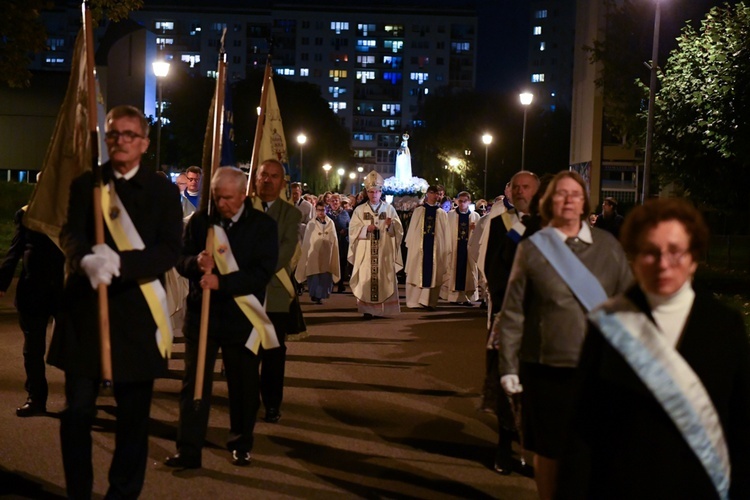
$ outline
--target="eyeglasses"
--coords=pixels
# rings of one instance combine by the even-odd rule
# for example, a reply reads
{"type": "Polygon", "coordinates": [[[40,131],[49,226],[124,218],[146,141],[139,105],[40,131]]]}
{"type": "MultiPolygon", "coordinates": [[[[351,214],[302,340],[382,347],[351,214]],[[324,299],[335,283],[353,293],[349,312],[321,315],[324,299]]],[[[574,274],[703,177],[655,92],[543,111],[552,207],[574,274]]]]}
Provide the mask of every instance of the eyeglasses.
{"type": "Polygon", "coordinates": [[[145,138],[145,135],[140,135],[132,131],[125,131],[121,132],[117,131],[107,131],[105,135],[106,140],[113,142],[118,142],[121,137],[123,142],[128,143],[132,142],[136,138],[145,138]]]}
{"type": "Polygon", "coordinates": [[[657,248],[642,251],[638,254],[644,264],[652,264],[659,263],[663,257],[666,258],[667,262],[670,267],[675,267],[681,264],[684,257],[690,253],[690,249],[680,250],[669,250],[665,252],[657,248]]]}
{"type": "Polygon", "coordinates": [[[200,177],[187,177],[187,181],[190,182],[196,182],[200,180],[200,177]]]}
{"type": "Polygon", "coordinates": [[[563,190],[558,190],[553,193],[552,197],[555,199],[565,199],[569,198],[575,201],[579,201],[584,198],[584,194],[577,192],[570,192],[563,190]]]}

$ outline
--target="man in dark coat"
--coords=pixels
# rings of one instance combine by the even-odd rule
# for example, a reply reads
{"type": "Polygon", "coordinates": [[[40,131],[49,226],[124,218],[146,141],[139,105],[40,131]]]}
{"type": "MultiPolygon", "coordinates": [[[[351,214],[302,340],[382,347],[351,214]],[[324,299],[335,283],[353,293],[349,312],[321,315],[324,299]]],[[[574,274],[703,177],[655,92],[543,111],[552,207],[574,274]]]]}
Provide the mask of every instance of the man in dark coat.
{"type": "Polygon", "coordinates": [[[106,116],[106,140],[110,161],[102,167],[103,182],[101,203],[106,219],[104,244],[95,244],[93,205],[93,175],[89,172],[75,179],[71,185],[67,220],[60,235],[68,272],[60,318],[52,339],[48,361],[65,371],[66,406],[61,415],[61,444],[68,496],[72,498],[90,498],[93,484],[91,428],[96,414],[96,401],[102,376],[99,342],[97,287],[101,284],[109,285],[108,292],[113,392],[117,406],[116,445],[110,469],[108,497],[136,498],[142,489],[148,454],[148,426],[154,379],[166,374],[168,351],[171,345],[171,327],[157,328],[157,323],[164,325],[164,303],[150,307],[145,293],[163,291],[162,277],[177,261],[181,246],[182,216],[177,187],[139,163],[148,146],[148,124],[140,110],[130,106],[116,106],[106,116]],[[130,230],[123,239],[121,229],[130,230]]]}
{"type": "Polygon", "coordinates": [[[210,217],[205,209],[193,214],[185,230],[183,251],[177,266],[178,272],[190,280],[185,327],[186,352],[185,357],[185,372],[180,398],[180,415],[177,443],[178,453],[165,461],[167,466],[179,468],[197,468],[201,466],[201,453],[207,430],[212,389],[213,369],[219,348],[221,349],[229,394],[230,434],[226,447],[232,452],[232,462],[239,466],[249,465],[253,441],[253,432],[260,400],[259,355],[246,346],[254,325],[238,303],[237,297],[254,296],[261,310],[268,284],[275,271],[278,252],[276,224],[272,218],[254,209],[245,195],[246,175],[235,167],[221,167],[211,178],[214,209],[210,217]],[[196,409],[194,402],[202,301],[204,290],[210,290],[210,305],[204,381],[201,402],[196,409]],[[209,225],[220,225],[227,238],[222,244],[217,239],[211,254],[205,251],[209,225]],[[231,254],[237,268],[221,270],[219,258],[231,254]]]}
{"type": "Polygon", "coordinates": [[[9,287],[19,260],[23,261],[21,273],[17,284],[15,304],[19,314],[19,324],[24,336],[23,356],[26,375],[25,387],[28,394],[26,402],[16,410],[17,416],[22,417],[45,414],[48,391],[44,358],[46,350],[46,341],[47,327],[51,317],[57,317],[61,300],[64,274],[64,256],[55,243],[45,234],[26,228],[22,222],[26,207],[15,214],[16,231],[7,254],[0,267],[0,298],[4,295],[9,287]]]}

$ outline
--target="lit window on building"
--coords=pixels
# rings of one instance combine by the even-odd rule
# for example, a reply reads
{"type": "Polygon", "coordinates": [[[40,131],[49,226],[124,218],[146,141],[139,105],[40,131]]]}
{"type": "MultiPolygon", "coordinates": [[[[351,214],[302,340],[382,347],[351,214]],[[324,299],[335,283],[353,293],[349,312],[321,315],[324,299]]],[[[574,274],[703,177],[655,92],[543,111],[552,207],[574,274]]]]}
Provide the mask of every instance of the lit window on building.
{"type": "Polygon", "coordinates": [[[470,43],[468,42],[451,42],[451,48],[452,52],[457,53],[467,52],[470,51],[470,43]]]}
{"type": "Polygon", "coordinates": [[[206,72],[206,76],[209,78],[216,79],[218,76],[218,72],[215,70],[210,70],[206,72]]]}
{"type": "Polygon", "coordinates": [[[330,69],[332,70],[329,70],[329,77],[333,79],[334,81],[338,81],[341,78],[346,78],[347,76],[347,70],[334,69],[330,69]]]}
{"type": "Polygon", "coordinates": [[[533,35],[541,35],[542,33],[542,27],[540,26],[534,26],[533,29],[533,35]]]}
{"type": "Polygon", "coordinates": [[[347,22],[340,22],[332,21],[330,27],[331,25],[331,30],[335,31],[336,34],[340,34],[342,31],[346,31],[349,30],[349,23],[347,22]]]}
{"type": "Polygon", "coordinates": [[[360,141],[373,141],[375,136],[371,133],[354,133],[353,136],[353,140],[360,141]]]}
{"type": "Polygon", "coordinates": [[[403,25],[387,25],[384,27],[384,31],[391,36],[396,36],[401,37],[404,33],[404,29],[403,25]]]}
{"type": "Polygon", "coordinates": [[[383,64],[388,65],[392,68],[397,69],[401,69],[403,65],[403,58],[400,56],[395,56],[387,55],[383,57],[383,64]]]}
{"type": "Polygon", "coordinates": [[[227,28],[227,23],[215,22],[211,24],[211,29],[215,31],[220,32],[227,28]]]}
{"type": "Polygon", "coordinates": [[[300,76],[306,77],[309,76],[309,68],[300,68],[300,76]]]}
{"type": "Polygon", "coordinates": [[[342,94],[346,93],[346,88],[344,88],[336,86],[330,86],[328,89],[329,93],[335,98],[338,98],[340,94],[342,94]]]}
{"type": "Polygon", "coordinates": [[[61,50],[64,48],[65,42],[64,38],[48,38],[47,40],[47,44],[48,50],[52,51],[61,50]]]}
{"type": "Polygon", "coordinates": [[[375,56],[366,55],[359,55],[361,56],[357,56],[357,63],[360,64],[365,67],[369,64],[375,64],[375,56]]]}
{"type": "Polygon", "coordinates": [[[403,46],[404,42],[401,40],[385,40],[384,43],[384,48],[392,50],[392,52],[397,53],[403,50],[403,46]]]}
{"type": "Polygon", "coordinates": [[[384,103],[383,105],[382,103],[382,111],[389,113],[392,117],[401,113],[401,105],[399,104],[384,103]]]}
{"type": "Polygon", "coordinates": [[[535,18],[538,19],[542,19],[547,18],[548,14],[548,11],[545,9],[535,10],[535,18]]]}
{"type": "Polygon", "coordinates": [[[173,45],[175,39],[171,38],[162,37],[158,37],[157,36],[156,41],[157,46],[172,45],[173,45]]]}
{"type": "Polygon", "coordinates": [[[190,35],[193,36],[200,32],[201,32],[202,29],[200,23],[196,22],[192,22],[190,30],[190,35]]]}
{"type": "Polygon", "coordinates": [[[429,76],[428,73],[424,72],[413,72],[410,74],[410,78],[412,81],[416,81],[420,84],[428,80],[429,76]]]}
{"type": "Polygon", "coordinates": [[[540,42],[539,47],[539,51],[543,51],[545,50],[546,46],[545,42],[540,42]]]}
{"type": "Polygon", "coordinates": [[[276,68],[275,71],[278,74],[284,76],[294,76],[295,74],[295,69],[291,68],[276,68]]]}
{"type": "Polygon", "coordinates": [[[356,80],[361,81],[362,84],[367,83],[368,80],[374,80],[375,78],[375,71],[357,71],[356,74],[356,80]]]}
{"type": "Polygon", "coordinates": [[[545,81],[545,74],[543,73],[536,73],[531,75],[531,82],[534,83],[540,83],[545,81]]]}
{"type": "Polygon", "coordinates": [[[174,30],[174,22],[172,21],[156,21],[155,24],[155,30],[169,31],[174,30]]]}
{"type": "Polygon", "coordinates": [[[383,73],[383,80],[388,81],[393,85],[395,85],[402,80],[402,76],[401,72],[389,72],[387,71],[383,73]]]}
{"type": "Polygon", "coordinates": [[[346,109],[346,102],[329,102],[329,107],[334,113],[338,113],[339,110],[343,110],[346,109]]]}
{"type": "Polygon", "coordinates": [[[65,59],[62,57],[46,57],[45,60],[45,64],[50,65],[60,65],[65,63],[65,59]]]}
{"type": "Polygon", "coordinates": [[[356,50],[360,52],[368,52],[372,48],[377,48],[377,41],[372,39],[357,39],[357,45],[356,50]]]}
{"type": "Polygon", "coordinates": [[[369,32],[373,32],[377,29],[376,28],[375,24],[358,24],[357,26],[358,34],[362,36],[368,36],[369,32]]]}
{"type": "Polygon", "coordinates": [[[182,54],[181,57],[181,61],[187,63],[188,63],[190,68],[194,68],[196,64],[200,64],[200,54],[182,54]]]}

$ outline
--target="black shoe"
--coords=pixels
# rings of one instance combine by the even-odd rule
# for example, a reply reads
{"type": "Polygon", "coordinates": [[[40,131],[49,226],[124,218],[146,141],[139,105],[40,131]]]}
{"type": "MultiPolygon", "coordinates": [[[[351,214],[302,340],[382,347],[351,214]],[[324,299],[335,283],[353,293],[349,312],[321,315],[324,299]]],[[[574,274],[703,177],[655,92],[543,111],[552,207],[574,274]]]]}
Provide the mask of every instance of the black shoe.
{"type": "Polygon", "coordinates": [[[269,423],[276,423],[280,420],[281,416],[280,411],[276,408],[268,408],[265,413],[264,420],[269,423]]]}
{"type": "Polygon", "coordinates": [[[515,470],[520,469],[520,464],[509,455],[505,453],[498,452],[495,457],[493,466],[495,471],[502,475],[509,475],[515,470]]]}
{"type": "Polygon", "coordinates": [[[312,299],[312,302],[317,305],[322,305],[322,299],[317,298],[313,298],[315,299],[312,299]]]}
{"type": "Polygon", "coordinates": [[[345,293],[346,290],[345,285],[341,284],[343,285],[339,285],[337,289],[337,293],[341,294],[345,293]]]}
{"type": "Polygon", "coordinates": [[[19,417],[26,417],[37,416],[46,414],[46,403],[37,403],[31,399],[27,399],[26,403],[20,407],[16,408],[16,415],[19,417]]]}
{"type": "Polygon", "coordinates": [[[201,468],[201,462],[200,458],[189,458],[178,453],[165,459],[164,464],[169,467],[183,469],[196,469],[201,468]]]}
{"type": "Polygon", "coordinates": [[[243,467],[251,465],[251,457],[250,452],[241,452],[237,450],[232,450],[232,461],[233,465],[243,467]]]}
{"type": "Polygon", "coordinates": [[[366,320],[371,320],[373,319],[373,315],[368,313],[364,313],[363,315],[363,319],[366,320]]]}

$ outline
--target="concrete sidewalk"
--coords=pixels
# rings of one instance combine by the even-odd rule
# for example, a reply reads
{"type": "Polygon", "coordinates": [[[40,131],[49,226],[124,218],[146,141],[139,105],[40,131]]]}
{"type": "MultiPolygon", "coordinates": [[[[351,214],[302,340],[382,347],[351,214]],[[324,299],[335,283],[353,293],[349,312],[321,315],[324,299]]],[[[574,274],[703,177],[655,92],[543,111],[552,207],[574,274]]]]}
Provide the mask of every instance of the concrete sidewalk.
{"type": "MultiPolygon", "coordinates": [[[[363,322],[351,294],[335,294],[322,306],[312,304],[304,295],[303,306],[310,336],[289,344],[285,397],[279,424],[258,423],[251,467],[234,467],[224,446],[228,428],[227,385],[221,380],[216,382],[202,470],[176,472],[162,464],[163,459],[174,452],[182,345],[178,343],[170,365],[174,378],[157,381],[152,409],[150,459],[142,498],[202,499],[221,496],[225,498],[480,498],[537,499],[533,480],[517,475],[501,476],[490,469],[496,440],[495,416],[477,411],[483,375],[486,311],[440,304],[436,312],[415,311],[404,308],[398,317],[363,322]]],[[[50,384],[49,417],[17,418],[13,410],[24,401],[21,335],[10,295],[0,303],[0,495],[13,498],[57,498],[65,495],[56,413],[63,409],[63,376],[59,370],[47,367],[50,384]]],[[[107,490],[107,472],[113,450],[114,401],[101,396],[94,438],[95,496],[102,496],[107,490]]]]}

